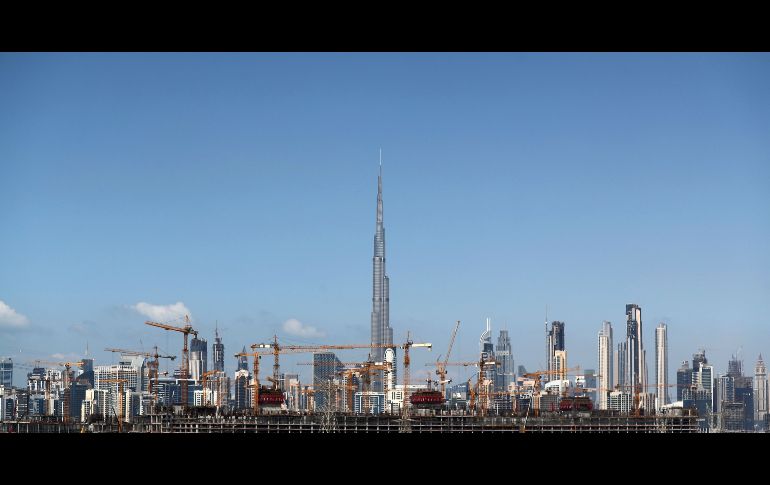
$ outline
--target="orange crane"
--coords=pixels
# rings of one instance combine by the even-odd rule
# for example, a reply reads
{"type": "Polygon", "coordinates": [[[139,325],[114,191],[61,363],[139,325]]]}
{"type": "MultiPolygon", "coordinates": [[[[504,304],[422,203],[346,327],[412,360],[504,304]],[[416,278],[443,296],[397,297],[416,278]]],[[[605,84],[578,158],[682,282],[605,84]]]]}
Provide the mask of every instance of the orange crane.
{"type": "Polygon", "coordinates": [[[446,382],[446,369],[448,362],[453,346],[460,323],[459,319],[452,333],[447,353],[443,362],[440,362],[440,355],[435,364],[436,366],[436,373],[439,377],[439,381],[441,386],[441,390],[442,396],[446,396],[445,386],[446,382]]]}
{"type": "Polygon", "coordinates": [[[192,334],[197,338],[198,333],[190,324],[189,316],[185,315],[185,327],[179,327],[151,321],[146,321],[145,324],[163,329],[169,331],[174,331],[183,333],[183,345],[182,362],[180,371],[181,389],[181,402],[182,406],[187,407],[188,401],[188,383],[189,363],[188,340],[188,335],[192,334]]]}
{"type": "Polygon", "coordinates": [[[114,379],[107,379],[101,380],[101,382],[110,383],[118,383],[119,391],[118,399],[119,409],[119,413],[117,417],[118,421],[118,432],[122,434],[123,412],[124,386],[124,383],[129,382],[125,379],[116,378],[114,379]]]}
{"type": "Polygon", "coordinates": [[[112,348],[105,348],[105,351],[126,355],[152,357],[154,360],[148,362],[149,372],[148,392],[152,395],[156,406],[158,402],[159,358],[167,358],[171,360],[175,360],[176,356],[170,355],[162,355],[158,354],[158,347],[154,346],[154,353],[112,348]],[[153,388],[153,376],[155,380],[155,385],[153,388]]]}
{"type": "Polygon", "coordinates": [[[409,410],[409,388],[408,388],[410,380],[410,362],[409,351],[411,347],[422,347],[430,349],[432,348],[432,343],[415,343],[411,341],[408,331],[406,342],[400,346],[404,351],[404,379],[403,398],[402,413],[404,417],[408,416],[409,410]]]}

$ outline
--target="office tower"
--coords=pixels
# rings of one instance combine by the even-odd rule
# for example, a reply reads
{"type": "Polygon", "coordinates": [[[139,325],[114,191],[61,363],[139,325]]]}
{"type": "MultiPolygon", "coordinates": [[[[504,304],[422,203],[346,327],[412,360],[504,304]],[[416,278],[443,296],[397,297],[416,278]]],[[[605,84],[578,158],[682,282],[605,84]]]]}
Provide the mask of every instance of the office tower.
{"type": "Polygon", "coordinates": [[[517,376],[523,376],[528,373],[527,372],[526,367],[522,365],[518,365],[517,368],[517,376]]]}
{"type": "Polygon", "coordinates": [[[692,366],[693,372],[699,369],[699,364],[702,363],[707,364],[708,362],[705,356],[705,349],[700,349],[697,353],[693,354],[692,362],[692,366]]]}
{"type": "Polygon", "coordinates": [[[235,409],[247,409],[252,407],[252,402],[250,390],[251,388],[251,376],[248,370],[239,368],[234,375],[234,405],[235,409]]]}
{"type": "Polygon", "coordinates": [[[733,354],[728,362],[728,368],[727,375],[734,377],[739,377],[743,376],[742,367],[742,361],[738,359],[733,354]]]}
{"type": "Polygon", "coordinates": [[[193,381],[197,382],[201,380],[204,373],[207,372],[207,342],[205,339],[201,339],[194,337],[190,343],[189,376],[193,381]]]}
{"type": "Polygon", "coordinates": [[[668,388],[668,361],[667,338],[667,327],[665,323],[660,323],[656,329],[655,333],[656,337],[656,388],[658,409],[670,403],[668,388]]]}
{"type": "Polygon", "coordinates": [[[734,376],[722,375],[717,378],[716,391],[714,411],[718,413],[723,412],[726,403],[731,403],[735,401],[734,376]]]}
{"type": "Polygon", "coordinates": [[[551,322],[551,329],[548,331],[548,323],[546,320],[546,353],[547,351],[546,360],[547,366],[546,370],[550,371],[554,371],[554,355],[556,351],[561,351],[565,350],[565,345],[564,322],[556,321],[551,322]]]}
{"type": "Polygon", "coordinates": [[[598,335],[598,368],[599,372],[598,379],[598,386],[596,394],[596,403],[597,409],[604,410],[608,409],[609,403],[609,394],[614,386],[613,375],[613,349],[612,326],[610,321],[604,321],[598,335]]]}
{"type": "Polygon", "coordinates": [[[645,355],[643,345],[642,319],[641,308],[635,304],[626,304],[626,324],[627,322],[626,347],[626,385],[630,386],[632,394],[646,392],[647,383],[646,378],[646,372],[645,355]]]}
{"type": "MultiPolygon", "coordinates": [[[[240,355],[242,356],[237,357],[237,369],[235,370],[244,370],[249,371],[248,358],[246,355],[240,355]]],[[[245,345],[242,350],[241,354],[245,354],[246,350],[245,345]]]]}
{"type": "MultiPolygon", "coordinates": [[[[382,167],[380,159],[380,171],[378,177],[378,188],[376,218],[376,229],[374,239],[373,272],[373,292],[371,322],[371,343],[377,345],[387,345],[393,343],[393,331],[389,324],[389,278],[386,273],[385,258],[385,231],[383,223],[382,178],[382,167]]],[[[376,392],[383,392],[383,372],[378,370],[373,377],[372,390],[376,392]]],[[[383,361],[385,348],[373,348],[373,357],[376,362],[383,361]]]]}
{"type": "Polygon", "coordinates": [[[4,357],[0,359],[0,386],[12,387],[13,367],[13,363],[10,357],[4,357]]]}
{"type": "Polygon", "coordinates": [[[496,361],[499,363],[498,368],[499,371],[497,375],[496,388],[496,392],[506,392],[510,383],[514,380],[514,362],[512,354],[512,349],[510,339],[507,330],[501,330],[499,335],[497,344],[495,350],[496,361]]]}
{"type": "Polygon", "coordinates": [[[768,413],[768,381],[766,367],[760,354],[757,362],[755,366],[754,387],[754,423],[764,430],[765,417],[768,413]]]}
{"type": "Polygon", "coordinates": [[[622,390],[629,391],[630,385],[628,381],[627,362],[627,342],[620,342],[618,345],[614,360],[614,378],[616,382],[614,387],[616,387],[622,390]]]}
{"type": "Polygon", "coordinates": [[[339,379],[338,373],[342,371],[343,367],[342,363],[333,352],[321,352],[313,354],[313,386],[316,391],[315,396],[315,401],[316,411],[321,412],[327,410],[327,405],[334,409],[337,405],[334,381],[339,379]]]}
{"type": "Polygon", "coordinates": [[[221,338],[218,333],[218,326],[215,329],[215,342],[212,347],[213,357],[213,363],[214,367],[213,370],[223,372],[224,370],[224,346],[221,338]]]}
{"type": "Polygon", "coordinates": [[[677,371],[677,401],[682,401],[684,393],[692,384],[692,369],[690,369],[688,361],[682,361],[682,365],[677,371]]]}

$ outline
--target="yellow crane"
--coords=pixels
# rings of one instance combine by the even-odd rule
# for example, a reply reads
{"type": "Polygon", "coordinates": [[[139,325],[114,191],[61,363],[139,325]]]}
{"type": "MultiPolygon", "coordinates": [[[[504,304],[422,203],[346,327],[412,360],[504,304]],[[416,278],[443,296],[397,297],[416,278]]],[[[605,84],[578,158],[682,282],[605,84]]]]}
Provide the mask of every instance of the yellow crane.
{"type": "Polygon", "coordinates": [[[446,369],[448,362],[453,346],[460,323],[458,319],[451,336],[449,346],[445,358],[443,362],[440,361],[440,355],[435,364],[436,366],[436,373],[439,377],[439,384],[440,382],[442,396],[446,396],[445,383],[446,385],[446,376],[447,372],[446,369]]]}
{"type": "MultiPolygon", "coordinates": [[[[81,361],[77,362],[58,362],[36,361],[36,362],[48,365],[60,366],[65,368],[62,378],[64,393],[63,418],[64,422],[68,423],[70,419],[70,396],[71,392],[70,387],[70,381],[72,378],[70,368],[73,367],[81,367],[85,364],[81,361]]],[[[47,386],[47,399],[50,392],[50,381],[46,379],[48,381],[47,386]]]]}
{"type": "Polygon", "coordinates": [[[189,363],[188,340],[188,335],[193,334],[196,338],[199,331],[194,330],[190,323],[189,317],[185,315],[185,327],[179,327],[157,322],[146,321],[145,324],[163,329],[169,331],[174,331],[183,333],[183,344],[182,363],[180,371],[181,391],[181,404],[185,407],[187,407],[188,401],[188,383],[189,363]]]}

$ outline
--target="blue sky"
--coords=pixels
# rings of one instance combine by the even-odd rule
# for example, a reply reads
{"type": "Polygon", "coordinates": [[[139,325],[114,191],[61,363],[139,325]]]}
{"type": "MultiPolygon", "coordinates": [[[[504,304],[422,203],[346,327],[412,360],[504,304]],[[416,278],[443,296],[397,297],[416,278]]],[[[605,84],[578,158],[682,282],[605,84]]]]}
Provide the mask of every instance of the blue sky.
{"type": "MultiPolygon", "coordinates": [[[[613,321],[616,337],[624,333],[625,303],[641,304],[650,380],[654,379],[654,327],[662,320],[669,325],[670,373],[701,346],[720,372],[739,347],[750,369],[759,353],[770,354],[770,63],[769,54],[362,54],[101,54],[4,54],[0,57],[0,353],[20,362],[49,357],[78,358],[88,345],[98,361],[112,361],[103,347],[150,348],[153,344],[178,355],[182,339],[142,324],[148,315],[169,316],[158,308],[137,312],[139,302],[163,307],[181,302],[210,343],[218,321],[228,354],[277,334],[290,342],[361,343],[368,342],[378,149],[382,147],[388,272],[391,278],[391,325],[399,342],[409,329],[416,340],[433,342],[434,352],[414,351],[414,379],[424,378],[423,364],[445,352],[454,320],[462,320],[452,359],[475,360],[485,317],[491,317],[495,341],[499,328],[509,329],[516,361],[531,370],[544,366],[543,323],[546,304],[551,318],[565,321],[569,364],[596,368],[596,335],[603,319],[613,321]],[[283,323],[301,321],[290,335],[283,323]]],[[[361,353],[347,352],[342,360],[361,360],[361,353]]],[[[283,362],[309,361],[310,356],[294,356],[283,362]]]]}

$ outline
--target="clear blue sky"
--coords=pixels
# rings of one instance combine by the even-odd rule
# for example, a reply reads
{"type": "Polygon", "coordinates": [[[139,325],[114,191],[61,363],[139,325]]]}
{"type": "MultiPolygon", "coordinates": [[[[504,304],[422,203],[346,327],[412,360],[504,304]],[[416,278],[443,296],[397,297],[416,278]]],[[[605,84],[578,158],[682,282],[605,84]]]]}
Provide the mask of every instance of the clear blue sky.
{"type": "MultiPolygon", "coordinates": [[[[222,327],[229,371],[235,366],[231,353],[274,334],[290,342],[365,343],[369,338],[378,148],[383,148],[384,198],[388,272],[391,278],[391,325],[399,342],[410,329],[416,341],[432,341],[435,351],[414,350],[414,379],[425,377],[423,364],[445,352],[454,320],[462,320],[452,359],[476,360],[484,317],[491,316],[495,342],[499,328],[510,330],[516,363],[533,370],[544,365],[543,315],[565,321],[569,364],[596,369],[597,333],[603,320],[613,321],[616,338],[624,334],[624,304],[641,304],[651,382],[654,378],[654,326],[668,322],[671,374],[701,346],[720,373],[739,346],[750,370],[759,352],[770,355],[770,54],[0,54],[0,303],[0,353],[22,362],[59,354],[64,358],[82,357],[87,341],[97,360],[111,362],[106,346],[149,349],[153,344],[178,355],[182,338],[144,325],[136,304],[169,305],[181,302],[192,314],[195,326],[212,342],[215,320],[222,327]],[[291,318],[316,329],[323,337],[290,336],[282,327],[291,318]]],[[[348,351],[342,360],[360,360],[362,355],[348,351]]],[[[306,355],[283,360],[287,363],[309,360],[306,355]]]]}

